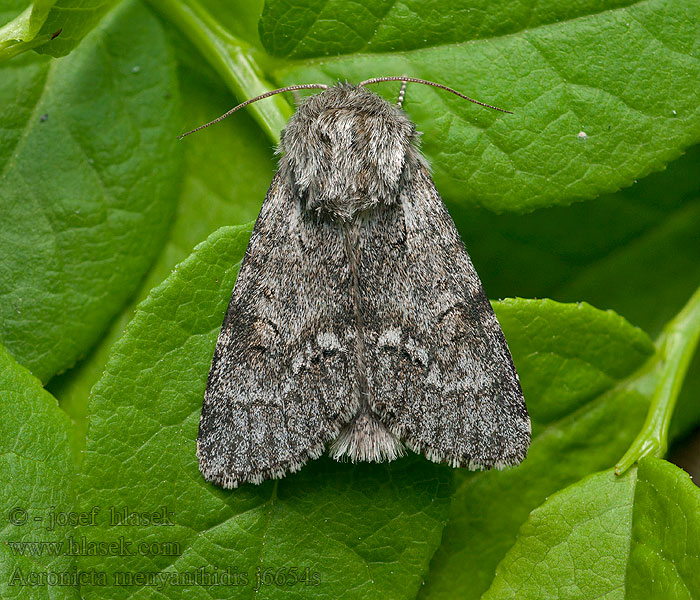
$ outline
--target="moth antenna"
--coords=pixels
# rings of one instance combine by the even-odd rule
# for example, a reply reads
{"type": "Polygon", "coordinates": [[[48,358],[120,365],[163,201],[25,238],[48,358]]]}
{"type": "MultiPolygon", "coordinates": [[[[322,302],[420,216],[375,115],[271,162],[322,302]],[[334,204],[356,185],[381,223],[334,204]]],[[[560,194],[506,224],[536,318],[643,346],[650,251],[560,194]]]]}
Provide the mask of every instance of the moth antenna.
{"type": "Polygon", "coordinates": [[[437,83],[417,78],[398,76],[388,76],[369,79],[358,84],[359,86],[363,86],[381,82],[392,81],[413,82],[431,86],[448,91],[472,103],[509,114],[513,114],[513,112],[479,101],[462,94],[459,92],[442,84],[437,83]]]}
{"type": "Polygon", "coordinates": [[[254,98],[248,100],[231,109],[217,118],[207,123],[185,133],[179,136],[178,139],[181,139],[189,135],[219,122],[232,114],[242,108],[257,101],[280,93],[302,89],[326,89],[329,87],[325,84],[316,83],[318,84],[304,84],[292,85],[287,87],[281,88],[264,93],[254,98]]]}
{"type": "Polygon", "coordinates": [[[397,108],[401,108],[405,98],[405,93],[407,85],[407,81],[403,78],[401,79],[402,83],[399,93],[397,103],[397,108]]]}

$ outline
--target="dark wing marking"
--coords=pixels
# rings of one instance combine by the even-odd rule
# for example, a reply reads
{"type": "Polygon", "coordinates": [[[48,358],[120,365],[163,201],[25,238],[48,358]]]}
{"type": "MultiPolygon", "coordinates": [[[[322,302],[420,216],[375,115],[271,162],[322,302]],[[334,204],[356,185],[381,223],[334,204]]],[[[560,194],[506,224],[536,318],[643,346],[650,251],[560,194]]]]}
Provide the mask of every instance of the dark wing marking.
{"type": "Polygon", "coordinates": [[[525,456],[530,439],[530,423],[519,382],[503,333],[457,231],[426,170],[420,167],[402,191],[399,204],[376,210],[364,220],[362,231],[360,281],[364,320],[364,341],[369,382],[369,403],[384,425],[413,449],[433,460],[471,468],[501,467],[519,463],[525,456]]]}
{"type": "Polygon", "coordinates": [[[349,285],[349,269],[340,231],[326,222],[314,220],[309,210],[302,213],[299,199],[294,197],[286,178],[278,173],[273,180],[252,234],[216,346],[203,404],[197,447],[200,469],[207,480],[229,488],[244,482],[259,482],[297,470],[310,458],[316,458],[357,410],[355,331],[349,285]]]}

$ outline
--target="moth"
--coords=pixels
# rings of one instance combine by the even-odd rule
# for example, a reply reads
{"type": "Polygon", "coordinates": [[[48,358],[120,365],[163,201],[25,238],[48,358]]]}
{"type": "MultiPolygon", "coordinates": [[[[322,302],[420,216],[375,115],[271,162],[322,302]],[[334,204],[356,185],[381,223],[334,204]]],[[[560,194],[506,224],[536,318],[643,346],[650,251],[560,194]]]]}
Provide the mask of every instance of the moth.
{"type": "Polygon", "coordinates": [[[280,162],[255,224],[219,334],[205,392],[197,442],[198,463],[205,479],[226,488],[285,476],[322,454],[328,445],[335,460],[383,462],[403,456],[406,447],[434,461],[471,469],[501,468],[522,462],[530,442],[531,427],[519,380],[504,335],[455,226],[431,178],[428,164],[419,149],[417,129],[401,108],[407,80],[432,85],[492,109],[443,85],[407,77],[382,77],[356,84],[304,84],[273,91],[239,105],[212,123],[257,100],[284,91],[318,87],[322,91],[303,100],[281,135],[280,162]],[[397,106],[366,89],[369,83],[403,81],[397,106]]]}

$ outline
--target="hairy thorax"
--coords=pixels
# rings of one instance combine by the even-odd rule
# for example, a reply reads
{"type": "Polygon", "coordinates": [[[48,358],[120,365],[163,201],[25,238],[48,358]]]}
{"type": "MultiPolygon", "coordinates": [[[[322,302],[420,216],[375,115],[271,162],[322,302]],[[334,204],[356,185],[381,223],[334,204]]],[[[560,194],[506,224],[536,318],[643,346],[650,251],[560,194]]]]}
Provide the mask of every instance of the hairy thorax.
{"type": "Polygon", "coordinates": [[[287,176],[297,196],[304,200],[306,209],[338,221],[348,221],[356,213],[369,209],[381,203],[388,205],[396,202],[403,181],[410,176],[410,171],[423,163],[416,145],[417,134],[414,126],[401,110],[363,88],[348,84],[340,84],[305,100],[283,131],[280,149],[283,154],[281,169],[287,176]]]}

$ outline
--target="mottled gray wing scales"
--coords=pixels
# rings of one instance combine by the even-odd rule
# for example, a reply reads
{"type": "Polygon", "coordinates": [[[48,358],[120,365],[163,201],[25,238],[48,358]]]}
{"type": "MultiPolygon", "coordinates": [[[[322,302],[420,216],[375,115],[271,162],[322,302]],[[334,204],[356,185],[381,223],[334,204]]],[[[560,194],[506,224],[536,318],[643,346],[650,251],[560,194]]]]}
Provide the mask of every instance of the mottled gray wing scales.
{"type": "Polygon", "coordinates": [[[349,273],[342,237],[336,227],[312,219],[308,212],[302,213],[299,199],[294,197],[286,179],[279,172],[274,178],[251,237],[217,343],[205,393],[197,446],[200,469],[207,480],[229,488],[248,481],[256,483],[297,470],[309,459],[317,457],[357,410],[355,335],[351,298],[347,290],[349,273]]]}
{"type": "Polygon", "coordinates": [[[378,209],[362,222],[360,279],[370,406],[386,427],[415,451],[424,453],[432,460],[473,468],[500,467],[517,464],[525,457],[530,438],[530,424],[518,378],[502,331],[457,231],[426,170],[420,167],[402,191],[399,204],[378,209]]]}

